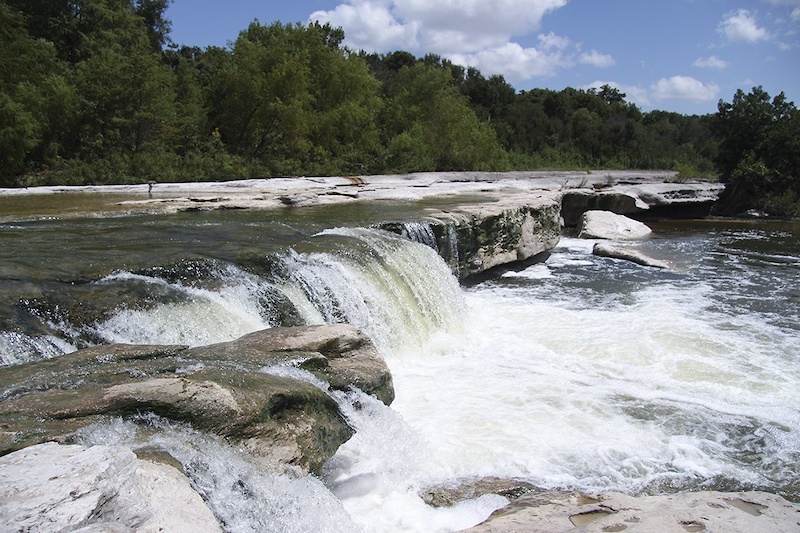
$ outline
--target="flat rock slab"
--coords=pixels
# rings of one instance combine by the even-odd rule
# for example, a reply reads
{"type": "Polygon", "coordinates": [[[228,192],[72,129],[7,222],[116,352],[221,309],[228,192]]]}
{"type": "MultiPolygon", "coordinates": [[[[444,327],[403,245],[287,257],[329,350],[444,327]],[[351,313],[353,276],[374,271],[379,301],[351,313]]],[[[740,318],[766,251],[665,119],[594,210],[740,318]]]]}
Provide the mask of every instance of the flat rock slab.
{"type": "Polygon", "coordinates": [[[181,472],[171,466],[140,460],[129,448],[118,446],[85,446],[48,443],[26,448],[0,458],[0,531],[81,531],[192,532],[196,531],[213,532],[222,531],[214,515],[181,472]]]}
{"type": "Polygon", "coordinates": [[[621,240],[636,240],[648,237],[653,232],[648,226],[631,218],[608,211],[591,210],[584,213],[580,218],[578,238],[621,240]]]}
{"type": "Polygon", "coordinates": [[[593,248],[593,255],[603,257],[614,258],[629,261],[640,265],[664,269],[668,269],[669,265],[667,263],[648,256],[640,251],[619,246],[615,246],[604,243],[596,243],[593,248]]]}
{"type": "Polygon", "coordinates": [[[610,532],[653,533],[721,532],[732,533],[781,532],[800,532],[800,505],[794,504],[777,495],[763,492],[749,492],[727,493],[707,491],[667,495],[634,497],[612,492],[590,497],[576,494],[552,493],[530,493],[522,496],[507,507],[497,511],[486,521],[479,525],[463,531],[471,533],[559,533],[563,532],[606,533],[610,532]]]}
{"type": "Polygon", "coordinates": [[[69,442],[72,435],[81,428],[112,417],[134,417],[141,413],[152,413],[230,439],[274,467],[290,464],[315,473],[354,433],[328,392],[303,379],[279,371],[285,369],[306,370],[335,389],[358,388],[388,404],[395,398],[390,371],[367,336],[352,326],[342,324],[269,329],[252,333],[233,341],[194,348],[175,346],[101,345],[46,360],[0,368],[0,455],[47,441],[69,442]]]}

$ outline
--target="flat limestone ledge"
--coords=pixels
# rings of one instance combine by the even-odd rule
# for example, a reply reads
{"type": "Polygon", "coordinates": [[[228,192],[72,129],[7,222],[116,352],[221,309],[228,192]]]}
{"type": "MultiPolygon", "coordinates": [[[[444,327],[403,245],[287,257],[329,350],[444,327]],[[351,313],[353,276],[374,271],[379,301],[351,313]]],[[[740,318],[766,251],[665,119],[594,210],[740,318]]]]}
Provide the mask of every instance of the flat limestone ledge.
{"type": "MultiPolygon", "coordinates": [[[[151,214],[223,209],[270,209],[346,203],[359,200],[372,201],[386,200],[397,201],[412,201],[461,195],[468,195],[491,202],[534,191],[557,193],[572,190],[593,191],[592,187],[610,180],[633,185],[661,184],[674,178],[673,172],[639,171],[556,172],[544,171],[520,172],[436,172],[395,175],[269,178],[219,182],[166,183],[98,186],[57,186],[22,188],[0,188],[0,199],[30,195],[79,194],[94,194],[107,196],[107,200],[100,198],[96,207],[99,211],[118,214],[151,214]]],[[[85,213],[67,211],[40,213],[60,217],[81,216],[85,213]]]]}
{"type": "Polygon", "coordinates": [[[707,491],[667,495],[634,497],[612,492],[590,497],[576,494],[552,493],[531,493],[523,495],[508,506],[495,512],[483,523],[468,529],[463,533],[559,533],[563,532],[604,533],[612,532],[651,533],[723,532],[732,533],[779,532],[783,533],[800,532],[800,505],[792,503],[777,495],[763,492],[745,492],[727,493],[707,491]]]}

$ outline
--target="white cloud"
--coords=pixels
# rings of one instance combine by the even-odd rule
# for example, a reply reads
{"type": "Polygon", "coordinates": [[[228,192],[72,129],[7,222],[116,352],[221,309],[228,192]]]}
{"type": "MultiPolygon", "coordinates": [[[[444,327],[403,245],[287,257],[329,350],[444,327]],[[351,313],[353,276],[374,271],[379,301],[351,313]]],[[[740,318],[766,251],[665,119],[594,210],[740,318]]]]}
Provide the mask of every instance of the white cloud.
{"type": "Polygon", "coordinates": [[[405,23],[397,20],[391,10],[390,2],[385,2],[369,0],[352,0],[348,3],[339,5],[331,11],[318,11],[311,14],[309,19],[323,23],[328,22],[333,26],[345,28],[346,43],[357,49],[364,49],[369,51],[380,50],[417,48],[417,40],[418,28],[413,22],[405,23]]]}
{"type": "Polygon", "coordinates": [[[501,74],[512,83],[537,77],[546,77],[555,75],[559,69],[568,68],[574,65],[574,61],[570,55],[562,53],[560,49],[553,50],[542,47],[538,49],[533,47],[525,48],[514,42],[509,42],[502,46],[493,48],[489,48],[470,54],[448,54],[448,58],[455,63],[477,67],[481,71],[487,74],[501,74]]]}
{"type": "Polygon", "coordinates": [[[769,38],[769,32],[764,28],[758,26],[755,16],[745,9],[741,9],[727,13],[718,27],[718,31],[731,41],[740,41],[753,43],[769,38]]]}
{"type": "Polygon", "coordinates": [[[719,86],[713,83],[705,84],[689,76],[675,76],[668,78],[663,78],[650,86],[650,92],[655,100],[671,100],[678,99],[683,100],[706,101],[711,101],[716,100],[720,91],[719,86]]]}
{"type": "Polygon", "coordinates": [[[553,75],[578,63],[601,67],[607,67],[615,64],[614,58],[597,50],[581,53],[580,44],[552,32],[539,34],[535,45],[526,47],[514,41],[514,37],[529,35],[540,27],[542,19],[547,13],[565,6],[568,0],[344,0],[335,9],[327,11],[317,11],[310,16],[310,20],[342,27],[345,32],[345,44],[353,48],[374,52],[404,50],[420,53],[436,53],[458,64],[476,67],[486,74],[502,74],[512,83],[553,75]]]}
{"type": "Polygon", "coordinates": [[[568,0],[503,0],[499,3],[480,0],[346,0],[332,10],[312,13],[309,20],[344,27],[347,45],[355,48],[378,52],[396,49],[417,50],[442,54],[473,53],[489,48],[503,47],[516,35],[525,35],[539,28],[543,16],[548,12],[564,6],[568,0]]]}
{"type": "Polygon", "coordinates": [[[649,107],[652,105],[652,101],[646,88],[636,85],[629,85],[621,84],[611,81],[604,81],[598,80],[581,88],[585,89],[583,90],[594,89],[599,90],[603,85],[607,85],[617,90],[626,95],[624,99],[628,102],[633,103],[641,107],[649,107]]]}
{"type": "Polygon", "coordinates": [[[790,15],[792,20],[796,22],[800,21],[800,7],[798,7],[793,9],[790,15]]]}
{"type": "Polygon", "coordinates": [[[626,95],[626,101],[633,103],[644,108],[652,107],[655,102],[667,100],[688,100],[700,102],[717,100],[720,89],[716,84],[705,84],[693,78],[685,76],[674,76],[670,78],[663,78],[647,87],[639,85],[629,85],[621,84],[611,81],[596,81],[582,88],[586,90],[591,88],[599,89],[605,84],[618,90],[626,95]]]}
{"type": "Polygon", "coordinates": [[[727,62],[714,56],[711,56],[707,58],[698,58],[692,65],[696,67],[707,68],[723,69],[729,66],[727,62]]]}
{"type": "Polygon", "coordinates": [[[595,50],[589,51],[591,52],[581,54],[579,61],[580,63],[592,65],[596,67],[603,68],[614,66],[616,63],[614,59],[611,55],[601,53],[595,50]]]}
{"type": "Polygon", "coordinates": [[[559,36],[551,32],[547,34],[541,34],[537,37],[541,49],[548,50],[563,50],[569,47],[572,43],[568,38],[559,36]]]}

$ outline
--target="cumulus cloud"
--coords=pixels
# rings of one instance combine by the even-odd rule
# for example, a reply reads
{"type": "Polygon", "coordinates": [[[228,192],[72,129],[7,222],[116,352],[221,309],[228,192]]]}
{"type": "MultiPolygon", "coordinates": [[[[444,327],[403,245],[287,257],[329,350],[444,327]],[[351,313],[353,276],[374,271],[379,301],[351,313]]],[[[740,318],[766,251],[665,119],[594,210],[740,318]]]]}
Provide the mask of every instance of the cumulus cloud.
{"type": "Polygon", "coordinates": [[[318,11],[311,14],[309,20],[324,23],[328,22],[335,27],[341,27],[345,29],[347,43],[355,48],[371,51],[392,49],[396,48],[405,49],[417,47],[418,25],[413,22],[405,22],[398,20],[392,10],[390,2],[367,0],[352,0],[347,3],[341,4],[331,11],[318,11]]]}
{"type": "Polygon", "coordinates": [[[590,52],[581,54],[579,61],[583,64],[587,64],[602,68],[614,66],[616,62],[612,56],[607,54],[603,54],[595,50],[591,50],[590,52]]]}
{"type": "Polygon", "coordinates": [[[383,52],[399,49],[422,53],[436,53],[456,63],[475,67],[487,74],[501,74],[513,83],[556,74],[561,69],[569,68],[578,63],[607,68],[615,64],[614,58],[597,50],[581,53],[580,44],[552,32],[540,34],[534,45],[523,46],[514,41],[514,37],[528,35],[537,30],[546,14],[567,4],[567,0],[504,0],[497,2],[482,0],[346,0],[330,11],[316,11],[309,20],[344,27],[347,46],[373,52],[383,52]]]}
{"type": "Polygon", "coordinates": [[[663,78],[647,87],[640,85],[630,85],[622,84],[612,81],[604,81],[598,80],[583,87],[583,89],[600,89],[603,85],[607,85],[618,90],[626,95],[626,101],[630,102],[645,108],[651,107],[657,103],[666,100],[687,100],[699,102],[706,101],[713,101],[717,99],[721,88],[715,84],[705,84],[691,77],[685,76],[674,76],[670,78],[663,78]]]}
{"type": "Polygon", "coordinates": [[[504,46],[484,49],[472,54],[451,54],[448,58],[459,64],[474,66],[486,74],[501,74],[512,82],[530,79],[534,77],[546,77],[555,75],[559,69],[573,66],[574,62],[570,56],[563,53],[561,49],[525,47],[513,42],[508,42],[504,46]]]}
{"type": "Polygon", "coordinates": [[[626,95],[624,99],[628,102],[633,103],[641,107],[648,107],[653,104],[647,89],[638,85],[630,85],[622,84],[612,81],[605,81],[597,80],[583,87],[584,90],[593,89],[600,90],[605,84],[617,90],[626,95]]]}
{"type": "Polygon", "coordinates": [[[513,36],[527,34],[539,28],[543,16],[548,12],[564,6],[568,0],[503,0],[501,5],[483,0],[439,0],[435,2],[428,0],[347,0],[332,10],[312,13],[309,20],[344,27],[348,45],[369,51],[386,51],[390,49],[419,49],[440,54],[473,53],[486,48],[504,46],[513,36]]]}
{"type": "Polygon", "coordinates": [[[723,69],[729,66],[727,62],[714,56],[711,56],[707,58],[698,58],[692,65],[696,67],[707,68],[723,69]]]}
{"type": "Polygon", "coordinates": [[[732,41],[748,42],[752,43],[768,39],[770,33],[764,28],[758,26],[755,15],[745,9],[741,9],[727,13],[718,27],[719,32],[723,34],[728,39],[732,41]]]}
{"type": "Polygon", "coordinates": [[[651,94],[655,100],[670,100],[677,99],[684,100],[705,101],[716,100],[720,90],[719,86],[713,83],[705,84],[694,78],[687,76],[675,76],[668,78],[662,78],[650,87],[651,94]]]}

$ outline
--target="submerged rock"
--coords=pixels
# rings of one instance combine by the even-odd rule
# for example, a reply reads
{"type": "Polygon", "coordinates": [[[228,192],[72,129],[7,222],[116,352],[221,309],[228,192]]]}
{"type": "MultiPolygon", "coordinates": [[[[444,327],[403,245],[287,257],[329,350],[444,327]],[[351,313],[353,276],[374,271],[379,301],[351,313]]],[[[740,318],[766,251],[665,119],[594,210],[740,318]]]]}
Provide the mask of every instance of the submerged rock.
{"type": "Polygon", "coordinates": [[[628,248],[610,245],[605,243],[596,243],[593,248],[593,255],[604,257],[620,259],[633,262],[640,265],[665,269],[670,268],[667,263],[648,256],[641,252],[628,248]]]}
{"type": "Polygon", "coordinates": [[[0,458],[0,531],[50,531],[191,532],[195,531],[214,532],[223,531],[213,514],[180,471],[170,466],[141,460],[129,448],[118,446],[83,446],[48,443],[26,448],[0,458]]]}
{"type": "Polygon", "coordinates": [[[800,507],[777,495],[763,492],[749,492],[727,493],[706,491],[679,494],[635,497],[613,492],[592,496],[567,493],[530,493],[522,496],[508,506],[495,512],[483,523],[463,531],[471,533],[519,533],[535,531],[554,533],[577,531],[585,532],[678,533],[723,531],[727,533],[786,532],[799,530],[800,507]]]}
{"type": "Polygon", "coordinates": [[[518,480],[492,477],[478,479],[426,488],[420,495],[427,504],[433,507],[450,507],[462,501],[473,499],[489,494],[502,496],[512,501],[525,494],[542,490],[530,483],[518,480]]]}
{"type": "Polygon", "coordinates": [[[609,211],[587,211],[580,218],[578,238],[621,240],[635,240],[644,238],[650,235],[652,231],[647,225],[622,215],[615,214],[609,211]]]}
{"type": "Polygon", "coordinates": [[[389,404],[394,396],[391,375],[369,340],[359,331],[348,325],[267,329],[229,342],[202,347],[109,345],[95,347],[50,359],[0,369],[0,425],[0,454],[48,441],[66,441],[82,427],[113,417],[130,417],[149,412],[222,436],[245,447],[271,465],[290,464],[315,473],[353,433],[333,399],[321,389],[296,375],[297,369],[305,369],[339,389],[357,387],[389,404]]]}

